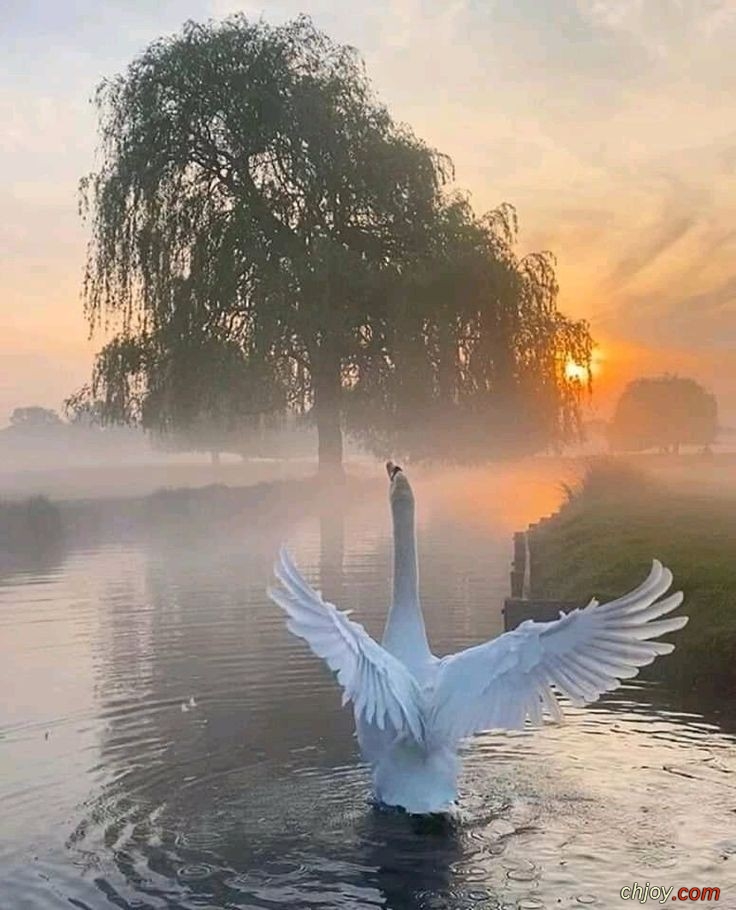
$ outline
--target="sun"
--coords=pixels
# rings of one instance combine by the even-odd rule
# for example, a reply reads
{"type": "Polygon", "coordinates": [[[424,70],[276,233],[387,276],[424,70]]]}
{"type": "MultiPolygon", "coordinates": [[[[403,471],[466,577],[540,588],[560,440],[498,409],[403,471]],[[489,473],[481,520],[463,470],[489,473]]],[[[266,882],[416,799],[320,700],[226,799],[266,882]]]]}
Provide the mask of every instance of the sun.
{"type": "Polygon", "coordinates": [[[566,361],[564,369],[564,375],[567,380],[574,381],[587,384],[589,377],[595,377],[600,374],[604,356],[597,345],[593,352],[590,364],[590,369],[570,358],[566,361]]]}
{"type": "Polygon", "coordinates": [[[569,380],[576,381],[583,383],[588,381],[588,369],[584,366],[579,364],[570,358],[565,365],[565,378],[569,380]]]}

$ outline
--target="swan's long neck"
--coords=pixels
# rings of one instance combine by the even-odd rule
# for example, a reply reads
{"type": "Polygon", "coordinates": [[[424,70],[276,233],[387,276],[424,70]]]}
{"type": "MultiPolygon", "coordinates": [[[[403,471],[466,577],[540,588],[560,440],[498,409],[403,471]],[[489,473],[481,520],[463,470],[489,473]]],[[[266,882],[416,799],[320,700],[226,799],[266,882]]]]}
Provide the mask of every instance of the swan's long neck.
{"type": "Polygon", "coordinates": [[[391,503],[394,535],[393,592],[392,602],[384,632],[383,643],[387,650],[409,666],[424,663],[430,654],[418,591],[418,573],[413,499],[410,495],[392,498],[391,503]]]}

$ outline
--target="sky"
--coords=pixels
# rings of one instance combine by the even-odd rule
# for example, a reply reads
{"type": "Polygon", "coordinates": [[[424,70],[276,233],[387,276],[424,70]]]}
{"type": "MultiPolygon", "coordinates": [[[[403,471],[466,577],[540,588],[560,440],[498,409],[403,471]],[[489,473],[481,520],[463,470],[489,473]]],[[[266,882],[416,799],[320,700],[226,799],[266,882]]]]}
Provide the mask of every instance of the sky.
{"type": "Polygon", "coordinates": [[[338,0],[127,0],[3,0],[0,62],[0,426],[14,406],[35,404],[59,408],[63,399],[89,378],[93,356],[104,337],[89,338],[80,293],[88,231],[77,213],[78,179],[95,168],[96,118],[90,99],[99,80],[119,73],[151,40],[178,31],[185,19],[219,18],[237,11],[278,23],[304,12],[335,39],[359,48],[378,94],[396,118],[454,160],[457,186],[468,191],[479,213],[508,201],[516,207],[520,223],[519,253],[548,248],[557,256],[561,311],[588,320],[599,346],[592,414],[606,418],[626,381],[670,371],[695,377],[718,396],[723,424],[736,425],[736,44],[736,0],[374,0],[369,4],[338,0]]]}

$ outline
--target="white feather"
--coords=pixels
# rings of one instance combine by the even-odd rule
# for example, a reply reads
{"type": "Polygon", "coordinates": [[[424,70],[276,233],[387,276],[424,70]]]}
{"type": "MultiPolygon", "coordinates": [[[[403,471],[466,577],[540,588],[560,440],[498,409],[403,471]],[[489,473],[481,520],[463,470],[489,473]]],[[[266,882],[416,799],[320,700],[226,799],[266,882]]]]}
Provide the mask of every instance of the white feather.
{"type": "Polygon", "coordinates": [[[275,566],[275,573],[282,586],[269,588],[268,594],[289,616],[288,627],[292,633],[304,639],[316,655],[323,658],[336,675],[344,691],[344,701],[352,700],[357,718],[362,716],[369,723],[375,721],[381,730],[398,722],[419,742],[424,741],[424,715],[422,695],[415,678],[401,663],[370,637],[364,628],[328,602],[306,582],[292,562],[287,551],[282,548],[275,566]]]}
{"type": "Polygon", "coordinates": [[[669,653],[674,645],[648,640],[682,628],[688,622],[686,615],[653,622],[656,618],[674,610],[683,600],[680,592],[652,605],[669,587],[673,575],[655,560],[647,580],[630,594],[602,606],[593,601],[587,607],[564,614],[556,621],[544,623],[526,621],[516,629],[484,644],[444,658],[438,666],[435,696],[429,726],[431,739],[455,740],[482,730],[509,727],[508,716],[515,717],[514,726],[522,726],[526,718],[538,722],[536,712],[529,707],[533,699],[542,700],[548,712],[554,715],[552,686],[578,704],[594,701],[602,694],[614,689],[661,653],[669,653]]]}

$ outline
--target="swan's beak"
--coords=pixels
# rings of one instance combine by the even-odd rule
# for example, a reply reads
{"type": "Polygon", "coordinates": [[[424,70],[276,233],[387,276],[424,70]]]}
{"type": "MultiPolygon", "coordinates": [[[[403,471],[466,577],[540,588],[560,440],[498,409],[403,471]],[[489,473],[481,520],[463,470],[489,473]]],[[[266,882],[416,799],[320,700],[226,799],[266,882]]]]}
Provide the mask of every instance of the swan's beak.
{"type": "Polygon", "coordinates": [[[386,469],[390,480],[394,480],[397,473],[402,471],[401,467],[395,464],[391,461],[386,461],[386,469]]]}

